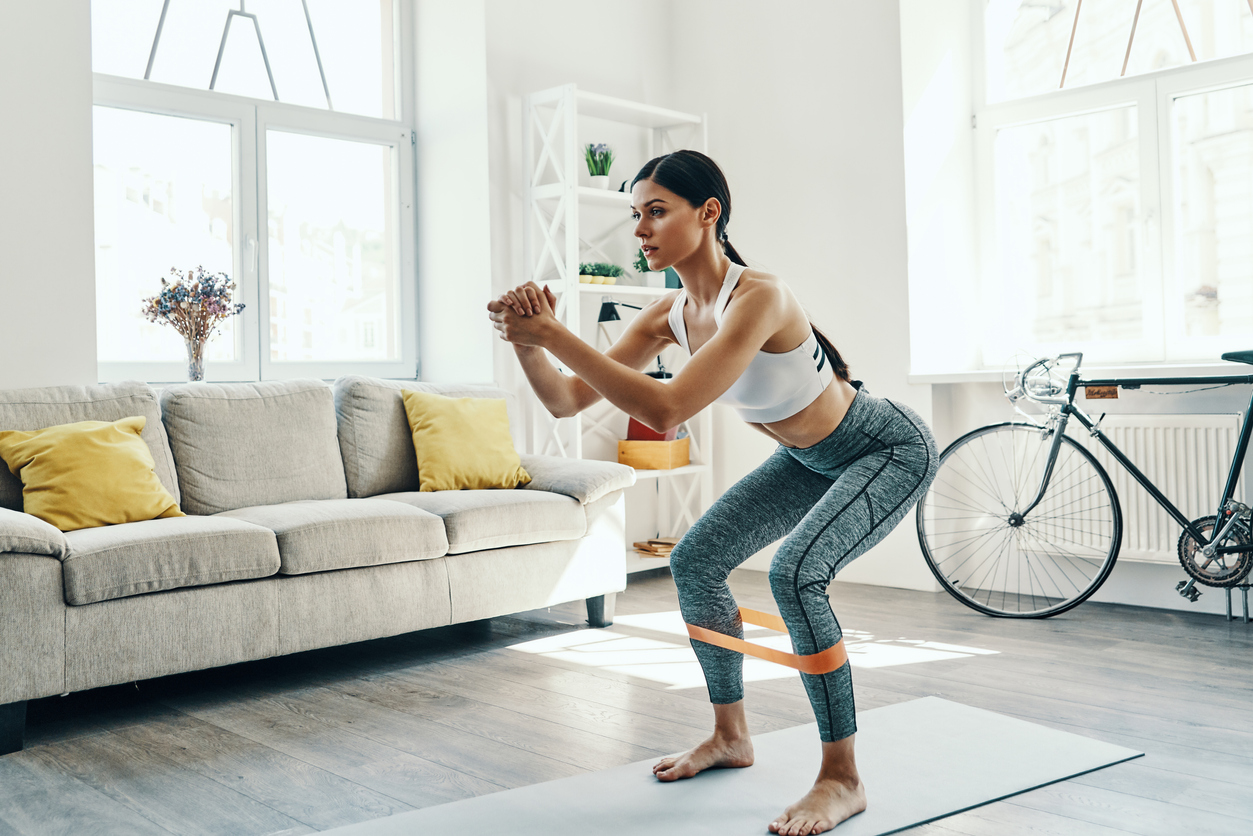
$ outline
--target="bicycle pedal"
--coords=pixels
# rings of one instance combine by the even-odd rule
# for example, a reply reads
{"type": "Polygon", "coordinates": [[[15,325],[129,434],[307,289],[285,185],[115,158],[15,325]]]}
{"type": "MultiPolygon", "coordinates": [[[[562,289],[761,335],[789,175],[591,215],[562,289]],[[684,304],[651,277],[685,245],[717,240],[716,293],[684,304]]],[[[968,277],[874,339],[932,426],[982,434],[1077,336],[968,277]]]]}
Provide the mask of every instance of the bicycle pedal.
{"type": "Polygon", "coordinates": [[[1176,589],[1181,596],[1187,598],[1190,602],[1194,603],[1198,600],[1202,593],[1195,586],[1195,581],[1181,581],[1176,585],[1176,589]]]}

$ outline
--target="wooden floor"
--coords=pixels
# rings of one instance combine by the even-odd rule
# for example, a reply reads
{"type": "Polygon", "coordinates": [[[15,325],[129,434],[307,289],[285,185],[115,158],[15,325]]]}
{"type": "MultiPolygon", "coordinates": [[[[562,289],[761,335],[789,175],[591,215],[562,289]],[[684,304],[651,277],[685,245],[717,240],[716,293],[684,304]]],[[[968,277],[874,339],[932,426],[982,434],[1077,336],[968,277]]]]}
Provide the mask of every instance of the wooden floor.
{"type": "MultiPolygon", "coordinates": [[[[31,702],[26,750],[0,759],[0,835],[67,833],[290,834],[311,832],[427,806],[662,756],[694,745],[708,736],[713,716],[703,684],[675,690],[665,683],[508,646],[589,629],[581,602],[483,622],[31,702]]],[[[900,653],[925,640],[998,652],[854,670],[859,711],[931,694],[1146,751],[1148,756],[907,831],[911,836],[1139,834],[1253,834],[1253,626],[1206,616],[1090,603],[1046,621],[1003,621],[975,614],[943,595],[834,583],[831,598],[845,631],[900,653]]],[[[786,678],[746,683],[746,702],[754,734],[814,722],[798,674],[786,678]]],[[[616,603],[618,616],[678,610],[673,581],[665,569],[633,578],[616,603]]],[[[774,611],[766,574],[737,569],[730,582],[739,604],[774,611]]],[[[687,646],[687,639],[617,623],[616,633],[687,646]]]]}

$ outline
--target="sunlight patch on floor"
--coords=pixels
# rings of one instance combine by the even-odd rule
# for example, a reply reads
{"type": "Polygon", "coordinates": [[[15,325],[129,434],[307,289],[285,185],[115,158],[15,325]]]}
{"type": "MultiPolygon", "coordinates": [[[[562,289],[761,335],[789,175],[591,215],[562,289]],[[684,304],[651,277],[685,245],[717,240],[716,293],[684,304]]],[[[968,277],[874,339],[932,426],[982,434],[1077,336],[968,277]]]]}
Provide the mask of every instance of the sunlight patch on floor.
{"type": "MultiPolygon", "coordinates": [[[[705,687],[704,676],[688,638],[685,624],[679,611],[614,616],[614,628],[578,630],[512,645],[509,649],[639,677],[666,684],[672,689],[705,687]],[[682,637],[681,643],[633,635],[621,630],[631,628],[682,637]]],[[[865,631],[845,630],[845,645],[852,667],[875,668],[996,654],[997,651],[910,638],[878,639],[865,631]]],[[[744,664],[744,682],[790,678],[798,675],[794,669],[746,656],[744,664]]],[[[793,652],[789,636],[761,627],[744,624],[746,639],[764,647],[793,652]]]]}

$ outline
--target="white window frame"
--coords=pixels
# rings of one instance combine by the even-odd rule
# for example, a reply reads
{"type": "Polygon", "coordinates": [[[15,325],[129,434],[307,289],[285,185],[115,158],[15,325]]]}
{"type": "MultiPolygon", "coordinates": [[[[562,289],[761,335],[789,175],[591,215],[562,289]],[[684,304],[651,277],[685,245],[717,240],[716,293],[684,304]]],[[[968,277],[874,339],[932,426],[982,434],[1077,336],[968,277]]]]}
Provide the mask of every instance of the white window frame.
{"type": "MultiPolygon", "coordinates": [[[[397,3],[396,91],[398,119],[382,119],[93,72],[93,105],[103,106],[224,123],[232,126],[233,219],[235,232],[232,279],[236,280],[238,300],[247,304],[243,312],[235,318],[236,360],[232,362],[205,362],[205,380],[218,382],[318,378],[329,380],[349,374],[406,379],[416,379],[418,366],[415,192],[415,136],[411,50],[412,13],[409,3],[397,3]],[[397,204],[395,236],[399,246],[395,267],[399,285],[400,358],[393,361],[270,361],[267,213],[265,187],[266,131],[270,129],[375,144],[392,148],[397,204]]],[[[158,383],[186,381],[187,363],[179,362],[98,362],[98,377],[102,382],[135,379],[158,383]]]]}
{"type": "MultiPolygon", "coordinates": [[[[1173,311],[1166,302],[1176,274],[1173,146],[1171,106],[1176,97],[1253,84],[1253,54],[1232,56],[988,105],[985,78],[986,67],[982,4],[971,3],[974,59],[971,72],[975,159],[974,163],[979,294],[983,305],[981,316],[1001,316],[1000,295],[1003,285],[997,281],[998,246],[996,227],[994,142],[998,129],[1105,110],[1124,105],[1136,105],[1140,158],[1140,252],[1146,295],[1144,308],[1145,338],[1102,360],[1101,367],[1131,369],[1140,364],[1164,365],[1182,372],[1232,371],[1232,365],[1219,360],[1218,338],[1208,338],[1216,345],[1211,356],[1183,359],[1171,351],[1173,311]]],[[[997,358],[984,357],[985,344],[980,338],[981,372],[1000,368],[997,358]]],[[[1084,345],[1071,342],[1064,346],[1041,346],[1041,355],[1054,348],[1060,351],[1086,350],[1084,345]]],[[[1192,345],[1204,345],[1195,338],[1188,338],[1192,345]]]]}

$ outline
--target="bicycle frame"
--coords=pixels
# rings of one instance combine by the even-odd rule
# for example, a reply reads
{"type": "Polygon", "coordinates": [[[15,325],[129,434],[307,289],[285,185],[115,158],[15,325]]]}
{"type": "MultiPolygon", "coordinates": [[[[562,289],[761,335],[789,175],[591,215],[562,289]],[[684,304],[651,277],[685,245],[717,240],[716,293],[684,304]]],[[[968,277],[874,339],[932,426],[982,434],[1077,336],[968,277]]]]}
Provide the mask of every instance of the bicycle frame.
{"type": "MultiPolygon", "coordinates": [[[[1132,476],[1167,513],[1187,531],[1198,544],[1208,547],[1211,542],[1101,430],[1097,423],[1072,402],[1079,386],[1115,386],[1132,389],[1145,385],[1183,385],[1217,383],[1253,383],[1253,375],[1159,378],[1124,378],[1081,380],[1078,373],[1077,368],[1069,374],[1065,400],[1058,399],[1051,402],[1059,407],[1060,411],[1041,484],[1035,499],[1020,513],[1024,517],[1041,501],[1049,485],[1061,440],[1070,416],[1074,416],[1132,476]]],[[[1253,395],[1246,409],[1235,453],[1221,500],[1215,514],[1216,520],[1221,520],[1234,493],[1253,432],[1253,395]]],[[[1244,552],[1248,546],[1219,546],[1213,550],[1215,554],[1244,552]]],[[[1217,523],[1212,530],[1216,538],[1223,533],[1217,523]]],[[[1050,403],[1037,398],[1037,402],[1050,403]]],[[[1059,355],[1063,357],[1082,355],[1059,355]]]]}

